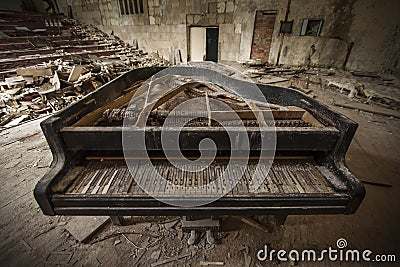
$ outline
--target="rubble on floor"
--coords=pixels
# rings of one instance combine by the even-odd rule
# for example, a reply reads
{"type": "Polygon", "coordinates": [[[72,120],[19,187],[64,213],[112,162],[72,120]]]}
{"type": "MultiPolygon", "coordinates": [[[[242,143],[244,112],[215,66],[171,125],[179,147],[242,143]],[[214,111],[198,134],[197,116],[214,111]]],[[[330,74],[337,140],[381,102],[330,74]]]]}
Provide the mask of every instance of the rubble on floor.
{"type": "MultiPolygon", "coordinates": [[[[79,242],[68,230],[73,223],[77,223],[72,216],[44,216],[34,198],[32,191],[35,185],[47,171],[52,159],[52,154],[39,126],[40,119],[0,132],[0,145],[3,149],[3,155],[0,159],[0,176],[3,182],[0,192],[1,209],[0,214],[2,221],[0,234],[1,242],[0,262],[9,266],[41,266],[54,265],[87,266],[149,266],[161,263],[169,257],[190,256],[159,266],[214,266],[209,263],[225,264],[222,266],[244,266],[250,262],[250,266],[286,266],[299,264],[295,262],[284,264],[278,260],[271,262],[261,262],[257,260],[257,252],[267,244],[269,249],[289,248],[294,249],[313,248],[319,251],[335,244],[337,239],[344,236],[356,248],[367,248],[373,251],[392,251],[399,242],[399,235],[392,234],[398,230],[399,206],[399,157],[397,152],[400,120],[394,119],[385,120],[382,116],[346,109],[342,113],[360,124],[347,155],[347,164],[359,179],[393,185],[392,187],[371,185],[367,183],[368,197],[357,213],[350,216],[289,216],[284,226],[279,227],[268,233],[245,223],[238,217],[222,218],[221,225],[222,232],[216,236],[218,243],[213,247],[206,243],[204,236],[194,247],[186,244],[190,234],[181,232],[182,225],[173,218],[141,217],[124,217],[127,222],[124,226],[106,225],[89,239],[87,244],[79,242]],[[366,235],[365,230],[378,229],[366,235]],[[390,205],[382,200],[386,199],[390,205]]],[[[318,100],[327,105],[330,99],[336,97],[347,102],[347,97],[327,89],[322,96],[318,95],[318,100]]],[[[320,262],[326,266],[332,266],[331,262],[320,262]]]]}
{"type": "Polygon", "coordinates": [[[251,62],[242,65],[245,67],[245,74],[256,82],[261,83],[287,87],[298,90],[312,97],[316,97],[315,91],[330,89],[345,95],[349,98],[349,101],[358,102],[364,104],[377,104],[382,107],[396,111],[400,110],[400,79],[394,75],[359,72],[352,72],[334,69],[314,68],[308,69],[300,67],[273,67],[251,62]]]}
{"type": "Polygon", "coordinates": [[[0,29],[3,34],[0,39],[0,127],[9,127],[14,126],[24,121],[36,118],[59,110],[73,103],[94,90],[130,69],[143,67],[168,65],[168,62],[154,54],[148,54],[125,43],[115,36],[105,34],[92,26],[79,24],[76,20],[67,19],[59,15],[18,12],[0,11],[2,18],[0,29]],[[42,31],[35,31],[35,26],[42,31]],[[21,26],[27,29],[21,30],[21,26]]]}

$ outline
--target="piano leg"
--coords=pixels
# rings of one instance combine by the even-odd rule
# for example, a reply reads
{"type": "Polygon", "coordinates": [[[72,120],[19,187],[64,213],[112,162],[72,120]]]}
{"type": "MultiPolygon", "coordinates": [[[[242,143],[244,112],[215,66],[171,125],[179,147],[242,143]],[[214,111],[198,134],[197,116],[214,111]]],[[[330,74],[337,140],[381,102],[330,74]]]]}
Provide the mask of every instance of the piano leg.
{"type": "Polygon", "coordinates": [[[124,220],[123,216],[110,216],[110,218],[113,224],[118,226],[122,226],[124,221],[124,220]]]}
{"type": "Polygon", "coordinates": [[[190,218],[190,220],[185,216],[181,217],[182,229],[185,232],[190,232],[190,237],[188,240],[188,245],[193,245],[197,242],[199,237],[199,233],[206,232],[206,239],[208,243],[212,245],[216,243],[215,239],[212,232],[216,231],[220,231],[220,223],[218,217],[213,216],[208,218],[198,219],[200,218],[190,218]]]}
{"type": "Polygon", "coordinates": [[[187,242],[189,246],[190,245],[194,245],[196,242],[198,238],[198,234],[195,230],[191,230],[190,235],[190,236],[187,242]]]}
{"type": "Polygon", "coordinates": [[[214,245],[216,242],[212,232],[210,231],[212,230],[207,230],[206,233],[206,241],[209,243],[207,244],[214,245]]]}

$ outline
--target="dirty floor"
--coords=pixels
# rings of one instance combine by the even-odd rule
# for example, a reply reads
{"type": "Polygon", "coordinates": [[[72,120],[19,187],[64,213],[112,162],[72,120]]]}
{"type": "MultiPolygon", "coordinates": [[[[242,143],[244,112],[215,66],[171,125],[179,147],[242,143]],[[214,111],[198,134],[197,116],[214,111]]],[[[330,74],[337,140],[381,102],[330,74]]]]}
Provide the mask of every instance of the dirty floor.
{"type": "MultiPolygon", "coordinates": [[[[0,219],[0,266],[52,266],[56,265],[77,266],[200,266],[201,261],[210,262],[222,262],[226,266],[309,266],[310,262],[261,262],[257,260],[256,252],[266,245],[272,249],[310,249],[321,250],[330,246],[335,248],[338,238],[346,238],[349,248],[364,250],[369,248],[373,253],[388,254],[396,254],[399,262],[400,240],[399,228],[400,208],[400,160],[399,145],[400,119],[339,107],[332,105],[333,101],[348,100],[346,96],[330,89],[320,88],[312,91],[318,100],[359,123],[359,128],[347,154],[346,160],[351,171],[361,180],[386,184],[392,187],[364,184],[368,194],[355,215],[289,216],[285,225],[275,229],[270,233],[263,232],[243,223],[236,217],[221,218],[223,231],[216,236],[218,244],[214,246],[206,244],[204,238],[195,246],[187,246],[188,233],[183,234],[180,229],[180,222],[171,218],[128,218],[128,226],[115,226],[110,223],[106,224],[87,244],[80,243],[65,230],[72,218],[63,216],[48,217],[43,215],[33,197],[33,188],[46,171],[52,157],[37,120],[0,132],[0,219]],[[111,235],[118,232],[123,234],[111,235]]],[[[314,266],[332,266],[332,262],[316,262],[314,266]]],[[[354,263],[341,262],[341,266],[354,266],[354,263]]],[[[375,262],[370,266],[379,266],[375,262]]],[[[367,266],[364,262],[359,266],[367,266]]],[[[384,266],[392,266],[388,263],[384,266]]]]}

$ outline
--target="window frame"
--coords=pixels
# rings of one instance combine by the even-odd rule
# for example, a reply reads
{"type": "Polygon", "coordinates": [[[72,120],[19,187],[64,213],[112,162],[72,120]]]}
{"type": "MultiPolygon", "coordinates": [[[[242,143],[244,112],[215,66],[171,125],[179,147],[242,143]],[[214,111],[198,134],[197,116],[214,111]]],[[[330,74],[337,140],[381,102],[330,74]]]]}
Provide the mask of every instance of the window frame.
{"type": "Polygon", "coordinates": [[[319,18],[306,18],[308,19],[303,19],[300,35],[301,36],[320,36],[321,31],[324,20],[319,18]],[[313,34],[307,34],[307,31],[308,25],[310,21],[319,21],[318,30],[313,34]]]}
{"type": "Polygon", "coordinates": [[[291,20],[289,21],[280,21],[280,26],[279,33],[289,34],[293,32],[293,22],[295,21],[291,20]]]}
{"type": "Polygon", "coordinates": [[[146,0],[119,0],[118,3],[119,8],[119,12],[120,16],[139,15],[143,15],[144,13],[144,7],[145,3],[143,2],[146,0]]]}

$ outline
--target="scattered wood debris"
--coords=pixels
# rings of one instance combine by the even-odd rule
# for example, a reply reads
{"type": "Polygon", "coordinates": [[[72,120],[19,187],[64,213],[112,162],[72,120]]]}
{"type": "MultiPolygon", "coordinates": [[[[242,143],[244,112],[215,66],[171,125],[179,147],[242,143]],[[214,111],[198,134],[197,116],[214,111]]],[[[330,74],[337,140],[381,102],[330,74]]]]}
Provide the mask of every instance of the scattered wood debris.
{"type": "Polygon", "coordinates": [[[224,262],[216,261],[218,262],[214,261],[200,261],[200,266],[224,266],[224,262]]]}
{"type": "MultiPolygon", "coordinates": [[[[31,30],[27,28],[23,31],[19,31],[17,36],[10,36],[0,39],[0,127],[7,128],[17,125],[24,121],[34,119],[60,110],[80,99],[89,93],[123,73],[132,69],[147,66],[159,66],[170,64],[156,54],[149,54],[125,43],[113,35],[108,35],[89,25],[82,25],[74,20],[61,17],[56,20],[64,30],[56,34],[51,31],[39,33],[35,31],[35,36],[30,36],[31,30]]],[[[42,20],[47,19],[44,14],[42,20]]]]}
{"type": "Polygon", "coordinates": [[[186,258],[192,255],[190,254],[184,254],[186,255],[181,255],[174,257],[165,259],[151,264],[150,266],[153,267],[159,266],[172,262],[183,259],[184,258],[186,258]]]}
{"type": "Polygon", "coordinates": [[[356,109],[376,114],[392,117],[400,118],[400,112],[396,110],[389,109],[377,106],[373,106],[366,104],[355,102],[350,102],[338,101],[336,100],[333,104],[336,106],[353,109],[356,109]]]}
{"type": "Polygon", "coordinates": [[[374,181],[370,181],[363,179],[361,181],[362,183],[376,186],[385,187],[392,187],[392,185],[387,183],[378,182],[374,181]]]}

